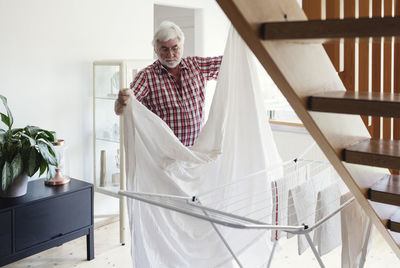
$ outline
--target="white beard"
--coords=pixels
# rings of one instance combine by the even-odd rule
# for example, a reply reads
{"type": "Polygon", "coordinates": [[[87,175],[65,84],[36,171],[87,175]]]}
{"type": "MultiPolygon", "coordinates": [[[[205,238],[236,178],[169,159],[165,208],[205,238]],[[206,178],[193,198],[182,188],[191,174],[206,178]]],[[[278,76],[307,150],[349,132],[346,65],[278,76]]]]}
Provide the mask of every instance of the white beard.
{"type": "Polygon", "coordinates": [[[164,60],[160,59],[161,64],[169,68],[174,68],[179,65],[179,64],[181,61],[182,57],[178,58],[176,58],[164,60]]]}

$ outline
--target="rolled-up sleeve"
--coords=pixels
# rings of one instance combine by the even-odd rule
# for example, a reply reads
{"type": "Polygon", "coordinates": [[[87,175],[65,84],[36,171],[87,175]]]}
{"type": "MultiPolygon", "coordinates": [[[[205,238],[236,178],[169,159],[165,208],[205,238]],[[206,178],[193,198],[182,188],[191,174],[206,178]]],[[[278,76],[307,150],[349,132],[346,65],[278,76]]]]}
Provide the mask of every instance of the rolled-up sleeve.
{"type": "Polygon", "coordinates": [[[218,78],[218,76],[222,60],[222,56],[217,56],[219,57],[194,57],[195,60],[201,72],[207,80],[216,79],[218,78]]]}

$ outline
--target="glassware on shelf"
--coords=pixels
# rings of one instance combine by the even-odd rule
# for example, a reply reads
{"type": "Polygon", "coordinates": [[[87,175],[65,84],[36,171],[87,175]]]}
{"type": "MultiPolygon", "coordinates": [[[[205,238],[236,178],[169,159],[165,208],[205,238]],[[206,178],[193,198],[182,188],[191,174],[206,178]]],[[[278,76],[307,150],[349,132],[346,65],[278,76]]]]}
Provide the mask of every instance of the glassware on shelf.
{"type": "MultiPolygon", "coordinates": [[[[119,185],[120,181],[120,172],[117,172],[112,174],[112,185],[117,186],[119,185]]],[[[120,168],[120,151],[121,150],[117,149],[117,152],[115,156],[115,164],[118,171],[120,168]]]]}
{"type": "Polygon", "coordinates": [[[50,179],[51,180],[45,180],[45,184],[50,186],[61,185],[66,184],[70,182],[69,171],[69,160],[67,147],[65,144],[64,140],[60,139],[58,139],[54,144],[55,149],[57,154],[59,158],[59,163],[57,167],[56,168],[56,173],[55,177],[50,179]]]}
{"type": "Polygon", "coordinates": [[[114,123],[113,126],[113,139],[115,140],[119,140],[120,137],[119,126],[117,123],[114,123]]]}
{"type": "Polygon", "coordinates": [[[95,76],[94,78],[95,96],[98,99],[116,99],[119,90],[120,84],[120,66],[117,64],[112,64],[110,65],[95,65],[95,76]]]}
{"type": "Polygon", "coordinates": [[[120,88],[119,83],[120,78],[119,71],[116,71],[112,76],[110,80],[111,81],[111,85],[110,86],[111,92],[106,95],[109,97],[116,98],[118,94],[120,88]]]}

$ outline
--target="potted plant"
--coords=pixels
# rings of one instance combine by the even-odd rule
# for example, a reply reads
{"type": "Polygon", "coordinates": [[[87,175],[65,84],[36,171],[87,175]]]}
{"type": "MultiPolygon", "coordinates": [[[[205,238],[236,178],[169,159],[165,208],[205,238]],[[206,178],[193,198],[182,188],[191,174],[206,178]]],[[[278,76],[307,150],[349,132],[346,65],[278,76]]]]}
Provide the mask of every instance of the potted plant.
{"type": "Polygon", "coordinates": [[[39,177],[47,171],[47,180],[54,177],[56,173],[55,169],[58,165],[58,157],[52,142],[56,142],[55,132],[42,129],[35,126],[27,126],[23,128],[12,128],[14,121],[10,110],[7,104],[7,100],[4,96],[0,95],[7,114],[0,112],[1,120],[5,125],[6,129],[0,128],[0,180],[1,184],[0,191],[0,196],[5,197],[17,197],[25,194],[27,189],[27,184],[28,178],[32,176],[39,171],[39,177]]]}

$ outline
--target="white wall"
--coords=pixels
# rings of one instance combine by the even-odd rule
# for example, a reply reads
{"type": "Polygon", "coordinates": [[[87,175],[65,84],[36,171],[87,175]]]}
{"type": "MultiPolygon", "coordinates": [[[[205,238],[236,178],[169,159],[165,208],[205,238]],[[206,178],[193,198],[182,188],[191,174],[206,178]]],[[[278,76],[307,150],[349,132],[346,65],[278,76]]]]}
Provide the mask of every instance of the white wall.
{"type": "Polygon", "coordinates": [[[152,37],[153,22],[152,13],[153,7],[151,1],[105,0],[0,0],[0,93],[8,98],[9,104],[15,118],[15,127],[30,124],[57,131],[58,136],[65,139],[69,146],[70,164],[70,172],[72,176],[88,180],[92,180],[92,113],[91,62],[98,59],[119,58],[139,58],[152,57],[152,50],[150,44],[152,37]]]}
{"type": "Polygon", "coordinates": [[[173,4],[183,7],[198,8],[196,21],[201,23],[207,37],[199,37],[204,55],[218,55],[223,53],[227,30],[227,21],[214,0],[157,1],[143,0],[0,0],[0,94],[5,95],[15,118],[15,128],[29,124],[56,131],[59,138],[64,138],[69,146],[70,166],[70,174],[74,177],[91,181],[93,176],[92,129],[92,64],[93,60],[131,58],[144,59],[154,57],[151,43],[153,32],[153,4],[173,4]],[[221,17],[221,23],[215,21],[221,17]]]}
{"type": "Polygon", "coordinates": [[[303,159],[316,160],[327,161],[327,160],[323,153],[315,143],[313,139],[306,130],[296,127],[284,127],[280,126],[272,125],[273,134],[278,150],[283,161],[284,162],[297,158],[301,156],[303,159]]]}

